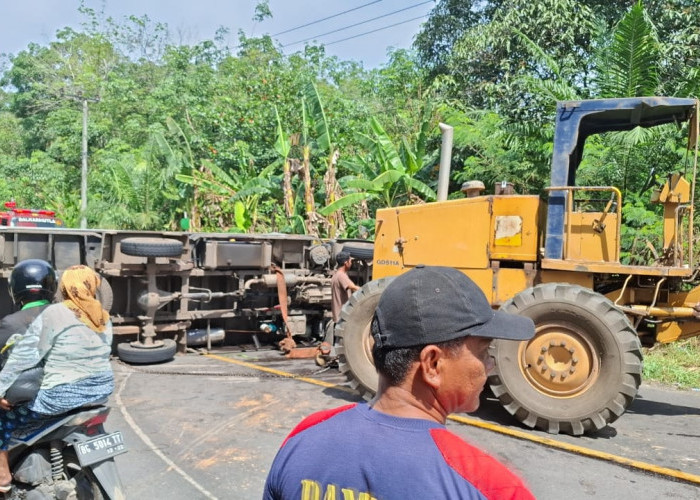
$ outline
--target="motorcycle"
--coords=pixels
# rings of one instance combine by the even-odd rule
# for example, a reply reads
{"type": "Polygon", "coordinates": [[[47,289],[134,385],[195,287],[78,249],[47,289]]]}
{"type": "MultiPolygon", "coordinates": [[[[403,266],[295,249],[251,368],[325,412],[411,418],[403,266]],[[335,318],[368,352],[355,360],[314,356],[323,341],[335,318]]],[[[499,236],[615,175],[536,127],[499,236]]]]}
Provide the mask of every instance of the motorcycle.
{"type": "Polygon", "coordinates": [[[9,449],[9,461],[14,480],[12,489],[5,494],[5,499],[42,500],[56,499],[61,500],[120,500],[125,498],[124,490],[113,457],[127,451],[121,432],[106,433],[103,425],[110,411],[109,407],[98,405],[78,409],[68,414],[59,416],[34,428],[26,430],[19,436],[14,436],[9,449]]]}

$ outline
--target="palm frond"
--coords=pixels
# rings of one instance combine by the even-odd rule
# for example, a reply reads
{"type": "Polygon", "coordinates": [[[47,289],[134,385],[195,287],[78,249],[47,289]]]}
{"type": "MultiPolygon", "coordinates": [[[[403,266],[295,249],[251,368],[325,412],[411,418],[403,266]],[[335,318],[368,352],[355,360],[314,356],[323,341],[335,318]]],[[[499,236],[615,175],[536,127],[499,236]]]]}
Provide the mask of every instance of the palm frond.
{"type": "Polygon", "coordinates": [[[405,172],[405,168],[401,161],[399,154],[393,142],[378,120],[374,117],[371,117],[370,122],[370,126],[374,135],[374,139],[377,153],[381,158],[383,166],[388,167],[400,172],[405,172]]]}
{"type": "Polygon", "coordinates": [[[304,95],[304,99],[316,133],[316,142],[320,151],[327,153],[331,153],[333,142],[330,128],[321,99],[316,86],[313,82],[308,82],[305,86],[303,91],[304,95]]]}
{"type": "Polygon", "coordinates": [[[404,181],[411,189],[416,191],[422,195],[426,201],[434,201],[437,197],[436,192],[430,187],[419,180],[415,178],[405,177],[404,181]]]}
{"type": "Polygon", "coordinates": [[[561,75],[561,68],[554,58],[549,55],[535,42],[517,28],[513,28],[513,31],[523,44],[526,50],[534,57],[536,62],[546,68],[551,73],[555,75],[561,75]]]}
{"type": "Polygon", "coordinates": [[[364,200],[376,198],[378,194],[365,192],[361,192],[357,193],[351,193],[344,196],[332,203],[318,210],[318,213],[323,216],[327,216],[339,210],[350,206],[364,200]]]}
{"type": "Polygon", "coordinates": [[[659,43],[654,25],[648,16],[640,1],[632,7],[615,28],[611,44],[605,51],[605,72],[601,76],[601,97],[628,97],[654,95],[659,85],[658,67],[660,54],[659,43]]]}
{"type": "Polygon", "coordinates": [[[646,144],[654,142],[654,138],[659,136],[658,130],[652,128],[636,127],[630,131],[608,133],[608,139],[611,145],[616,146],[622,146],[630,148],[637,146],[641,144],[646,144]]]}
{"type": "Polygon", "coordinates": [[[286,133],[283,128],[277,107],[275,105],[275,114],[277,125],[277,137],[274,146],[275,151],[283,158],[285,159],[288,157],[291,147],[288,135],[286,133]]]}
{"type": "Polygon", "coordinates": [[[344,189],[354,189],[368,191],[373,191],[381,188],[381,185],[368,179],[352,177],[352,178],[345,177],[339,180],[339,182],[344,189]]]}

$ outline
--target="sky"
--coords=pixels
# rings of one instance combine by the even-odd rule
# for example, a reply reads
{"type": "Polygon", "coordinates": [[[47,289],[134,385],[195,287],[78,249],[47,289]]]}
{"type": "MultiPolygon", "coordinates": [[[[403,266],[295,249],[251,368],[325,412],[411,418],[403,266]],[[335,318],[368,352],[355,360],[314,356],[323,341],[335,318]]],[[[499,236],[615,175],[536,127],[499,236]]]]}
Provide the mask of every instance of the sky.
{"type": "MultiPolygon", "coordinates": [[[[284,46],[284,53],[290,53],[303,49],[304,43],[294,43],[311,38],[326,44],[326,54],[345,60],[361,61],[367,69],[378,67],[386,62],[389,48],[409,48],[422,23],[436,2],[431,0],[268,0],[273,17],[260,22],[252,21],[257,0],[85,0],[85,5],[119,21],[128,15],[148,16],[152,22],[168,23],[173,42],[190,44],[213,38],[218,27],[230,28],[227,44],[232,47],[236,44],[238,30],[243,30],[248,37],[269,34],[284,46]]],[[[31,41],[45,46],[54,39],[57,30],[68,26],[79,29],[82,17],[78,10],[81,0],[0,0],[0,53],[15,54],[26,48],[31,41]]]]}

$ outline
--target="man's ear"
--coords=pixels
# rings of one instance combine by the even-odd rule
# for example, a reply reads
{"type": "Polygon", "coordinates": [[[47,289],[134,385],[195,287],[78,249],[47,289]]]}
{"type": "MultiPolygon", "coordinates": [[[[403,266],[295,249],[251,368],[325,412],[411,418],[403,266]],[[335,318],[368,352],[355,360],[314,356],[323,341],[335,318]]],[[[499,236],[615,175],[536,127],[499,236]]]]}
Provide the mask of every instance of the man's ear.
{"type": "Polygon", "coordinates": [[[430,385],[431,387],[436,388],[440,385],[443,374],[441,362],[445,355],[444,351],[436,345],[426,345],[421,351],[419,358],[419,363],[422,377],[426,384],[430,385]]]}

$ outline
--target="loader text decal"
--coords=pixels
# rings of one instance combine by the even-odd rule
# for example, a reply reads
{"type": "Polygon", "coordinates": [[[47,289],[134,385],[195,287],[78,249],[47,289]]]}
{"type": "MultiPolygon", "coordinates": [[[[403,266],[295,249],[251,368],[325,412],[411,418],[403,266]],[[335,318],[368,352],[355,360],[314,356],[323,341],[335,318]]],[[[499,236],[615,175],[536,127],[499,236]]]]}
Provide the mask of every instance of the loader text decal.
{"type": "Polygon", "coordinates": [[[396,260],[380,259],[376,261],[377,266],[378,265],[397,266],[399,266],[399,261],[396,260]]]}

